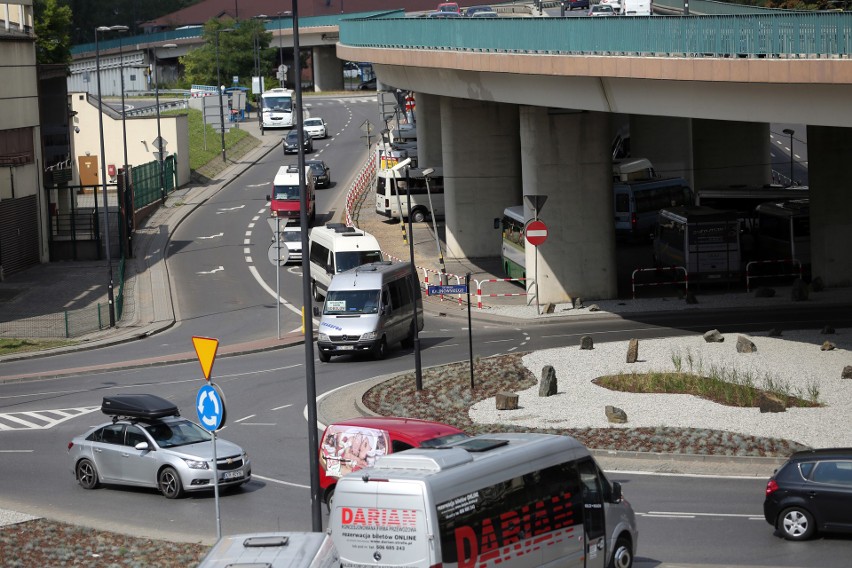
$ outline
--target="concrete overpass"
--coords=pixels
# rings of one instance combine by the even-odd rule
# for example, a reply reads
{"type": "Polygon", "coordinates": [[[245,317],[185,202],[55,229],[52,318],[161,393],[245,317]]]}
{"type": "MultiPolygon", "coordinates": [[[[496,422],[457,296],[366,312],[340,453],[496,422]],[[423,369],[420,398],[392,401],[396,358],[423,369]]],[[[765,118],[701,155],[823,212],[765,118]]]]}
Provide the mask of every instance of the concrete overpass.
{"type": "MultiPolygon", "coordinates": [[[[552,227],[547,245],[539,249],[539,293],[542,302],[564,302],[570,297],[609,298],[616,296],[615,246],[612,226],[611,143],[616,117],[629,115],[632,155],[650,158],[663,175],[688,177],[694,188],[736,184],[761,185],[771,180],[767,149],[769,122],[806,123],[809,143],[813,274],[833,286],[852,285],[852,257],[842,247],[852,229],[852,202],[845,193],[849,182],[845,160],[852,150],[852,114],[846,110],[852,93],[852,13],[786,13],[733,16],[606,18],[448,19],[363,19],[341,22],[338,58],[373,62],[380,83],[417,92],[418,156],[420,167],[444,167],[448,257],[494,256],[497,252],[491,220],[501,215],[503,207],[522,203],[522,195],[547,194],[547,206],[542,216],[552,227]]],[[[532,266],[534,251],[527,247],[527,265],[532,266]]]]}

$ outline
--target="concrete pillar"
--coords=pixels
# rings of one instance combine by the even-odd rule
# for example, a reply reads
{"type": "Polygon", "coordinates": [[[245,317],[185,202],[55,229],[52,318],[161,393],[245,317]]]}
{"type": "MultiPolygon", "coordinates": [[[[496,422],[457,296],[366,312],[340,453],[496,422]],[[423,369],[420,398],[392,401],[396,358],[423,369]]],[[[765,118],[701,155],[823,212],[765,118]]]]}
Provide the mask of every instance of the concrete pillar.
{"type": "MultiPolygon", "coordinates": [[[[541,107],[521,107],[520,114],[521,149],[524,194],[547,195],[547,201],[539,216],[548,226],[548,240],[538,248],[526,245],[526,275],[537,280],[539,303],[566,302],[573,298],[604,299],[617,297],[617,273],[614,236],[611,161],[610,118],[605,112],[552,113],[541,107]]],[[[527,217],[533,214],[525,202],[527,217]]]]}
{"type": "Polygon", "coordinates": [[[441,133],[441,108],[439,96],[419,92],[415,94],[416,106],[415,112],[417,129],[418,166],[422,168],[435,167],[443,167],[441,133]]]}
{"type": "Polygon", "coordinates": [[[812,276],[821,277],[827,286],[852,286],[852,257],[846,247],[852,230],[852,201],[848,197],[849,174],[847,161],[852,154],[852,128],[807,126],[808,145],[812,276]]]}
{"type": "Polygon", "coordinates": [[[725,187],[735,185],[758,187],[771,183],[771,161],[769,157],[769,125],[765,123],[753,123],[694,119],[692,123],[692,136],[694,172],[694,182],[693,189],[713,187],[725,187]]]}
{"type": "Polygon", "coordinates": [[[325,91],[341,91],[344,89],[343,82],[343,62],[337,58],[336,53],[335,46],[319,46],[312,49],[313,70],[314,82],[314,90],[318,92],[325,91]]]}
{"type": "Polygon", "coordinates": [[[441,97],[440,108],[443,155],[445,203],[446,258],[496,257],[500,255],[500,237],[493,227],[493,219],[501,216],[506,206],[521,204],[520,138],[517,105],[504,104],[446,97],[441,97]]]}
{"type": "Polygon", "coordinates": [[[692,120],[688,118],[636,115],[630,115],[630,138],[631,158],[646,158],[650,160],[659,176],[664,178],[681,177],[686,179],[690,187],[695,187],[693,176],[692,132],[692,120]]]}

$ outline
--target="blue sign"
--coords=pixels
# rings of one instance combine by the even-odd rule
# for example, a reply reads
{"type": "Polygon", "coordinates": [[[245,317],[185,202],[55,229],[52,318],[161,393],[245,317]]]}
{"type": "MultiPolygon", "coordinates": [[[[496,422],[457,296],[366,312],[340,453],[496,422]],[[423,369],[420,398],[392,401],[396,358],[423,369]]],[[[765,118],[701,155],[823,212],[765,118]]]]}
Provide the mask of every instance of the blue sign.
{"type": "Polygon", "coordinates": [[[446,285],[442,286],[428,286],[428,295],[440,295],[461,294],[465,294],[469,291],[467,285],[446,285]]]}
{"type": "Polygon", "coordinates": [[[197,395],[196,405],[197,415],[202,427],[211,432],[218,430],[223,424],[225,420],[225,409],[223,395],[212,385],[205,385],[200,388],[197,395]]]}

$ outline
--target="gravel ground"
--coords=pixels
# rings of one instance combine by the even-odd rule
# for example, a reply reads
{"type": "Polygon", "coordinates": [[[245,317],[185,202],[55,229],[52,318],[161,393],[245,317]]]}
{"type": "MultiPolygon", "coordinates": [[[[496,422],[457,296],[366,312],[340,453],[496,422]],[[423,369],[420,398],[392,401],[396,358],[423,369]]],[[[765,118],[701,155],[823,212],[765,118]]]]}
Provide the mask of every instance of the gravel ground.
{"type": "Polygon", "coordinates": [[[657,427],[706,428],[740,433],[746,435],[787,439],[812,447],[852,446],[852,431],[836,427],[838,417],[849,416],[852,409],[852,380],[840,379],[844,367],[852,364],[852,329],[841,329],[829,336],[817,331],[785,331],[782,337],[748,336],[758,348],[756,353],[738,353],[736,349],[737,334],[725,334],[723,343],[708,343],[700,336],[645,340],[639,342],[639,362],[626,364],[627,342],[599,343],[590,351],[575,347],[539,351],[524,356],[524,364],[539,378],[544,365],[552,365],[557,373],[558,395],[544,398],[538,397],[538,386],[519,392],[519,410],[497,411],[493,397],[471,407],[470,416],[474,422],[486,424],[501,423],[529,427],[572,428],[611,428],[603,411],[606,405],[618,406],[627,413],[628,421],[624,428],[657,427]],[[694,369],[702,368],[704,375],[713,367],[753,377],[757,386],[762,386],[767,378],[787,387],[791,394],[807,399],[816,388],[822,408],[792,408],[782,413],[760,413],[758,409],[729,407],[688,395],[639,394],[612,391],[593,384],[591,379],[620,373],[676,370],[673,358],[680,355],[683,370],[689,370],[688,359],[692,358],[694,369]],[[831,341],[837,347],[829,352],[820,350],[824,341],[831,341]]]}

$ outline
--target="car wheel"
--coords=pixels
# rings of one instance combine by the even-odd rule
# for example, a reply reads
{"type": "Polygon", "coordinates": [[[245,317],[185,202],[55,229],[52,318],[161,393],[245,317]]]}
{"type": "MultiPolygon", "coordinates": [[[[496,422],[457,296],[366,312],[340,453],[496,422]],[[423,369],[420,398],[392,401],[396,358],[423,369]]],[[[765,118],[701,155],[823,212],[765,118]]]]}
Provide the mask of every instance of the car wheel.
{"type": "Polygon", "coordinates": [[[325,500],[327,511],[330,515],[332,509],[334,493],[335,489],[333,485],[326,493],[325,500]]]}
{"type": "Polygon", "coordinates": [[[160,473],[158,479],[159,488],[163,494],[168,499],[178,499],[183,493],[183,489],[181,480],[176,470],[170,467],[165,467],[160,473]]]}
{"type": "Polygon", "coordinates": [[[320,349],[319,351],[318,349],[318,357],[320,361],[324,363],[328,363],[330,361],[331,357],[328,353],[325,352],[320,349]]]}
{"type": "Polygon", "coordinates": [[[318,289],[317,285],[315,281],[312,281],[311,287],[312,291],[312,294],[315,301],[320,302],[323,300],[323,296],[320,293],[318,289]]]}
{"type": "Polygon", "coordinates": [[[99,484],[98,479],[98,475],[96,467],[93,462],[87,459],[83,459],[76,465],[76,478],[81,487],[88,490],[97,488],[99,484]]]}
{"type": "Polygon", "coordinates": [[[629,539],[622,536],[617,539],[616,543],[608,568],[632,568],[633,562],[633,554],[629,539]]]}
{"type": "Polygon", "coordinates": [[[426,221],[426,213],[423,209],[419,208],[415,208],[411,213],[411,218],[412,222],[419,223],[426,221]]]}
{"type": "Polygon", "coordinates": [[[376,360],[382,360],[386,358],[387,354],[387,345],[385,337],[382,337],[375,346],[373,351],[373,355],[376,360]]]}
{"type": "Polygon", "coordinates": [[[812,514],[803,508],[797,506],[788,508],[782,512],[779,518],[778,527],[781,531],[785,539],[797,541],[806,540],[810,538],[814,534],[816,529],[814,520],[812,514]]]}

